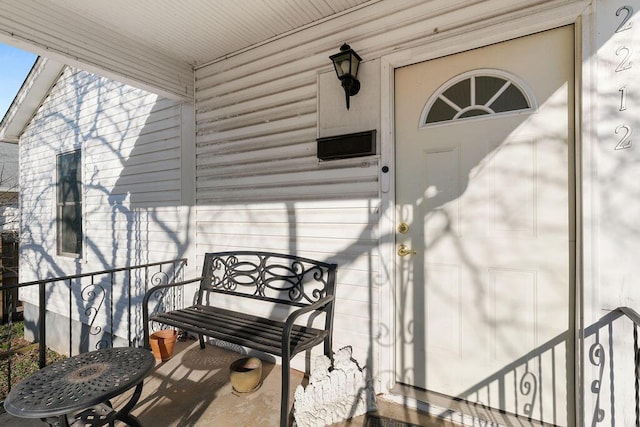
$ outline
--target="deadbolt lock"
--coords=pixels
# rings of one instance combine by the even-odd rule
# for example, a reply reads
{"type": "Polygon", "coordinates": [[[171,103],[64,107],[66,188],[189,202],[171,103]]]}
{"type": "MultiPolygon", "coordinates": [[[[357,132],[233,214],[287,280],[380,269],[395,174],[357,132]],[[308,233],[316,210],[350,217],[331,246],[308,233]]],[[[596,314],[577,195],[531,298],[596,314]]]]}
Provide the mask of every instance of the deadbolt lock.
{"type": "Polygon", "coordinates": [[[409,226],[407,223],[403,222],[399,224],[397,228],[398,233],[405,234],[409,231],[409,226]]]}

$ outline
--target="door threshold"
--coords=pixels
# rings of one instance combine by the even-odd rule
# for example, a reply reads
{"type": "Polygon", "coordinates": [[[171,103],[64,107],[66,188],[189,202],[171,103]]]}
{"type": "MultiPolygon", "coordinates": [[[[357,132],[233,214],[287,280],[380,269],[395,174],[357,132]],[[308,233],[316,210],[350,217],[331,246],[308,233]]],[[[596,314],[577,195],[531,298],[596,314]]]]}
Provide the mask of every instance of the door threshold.
{"type": "Polygon", "coordinates": [[[385,397],[394,402],[425,412],[434,417],[454,423],[466,426],[488,425],[495,426],[521,426],[550,427],[554,425],[486,406],[482,404],[469,401],[461,398],[449,396],[400,383],[396,384],[385,397]]]}

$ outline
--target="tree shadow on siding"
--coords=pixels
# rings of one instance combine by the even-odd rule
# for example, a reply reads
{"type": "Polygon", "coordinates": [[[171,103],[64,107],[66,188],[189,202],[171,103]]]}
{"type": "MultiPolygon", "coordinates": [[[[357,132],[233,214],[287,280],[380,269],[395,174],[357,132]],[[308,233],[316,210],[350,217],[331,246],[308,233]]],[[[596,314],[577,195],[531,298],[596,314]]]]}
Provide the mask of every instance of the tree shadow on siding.
{"type": "MultiPolygon", "coordinates": [[[[67,68],[32,121],[23,138],[26,143],[23,152],[35,167],[22,171],[24,200],[22,239],[22,274],[31,281],[182,258],[190,244],[188,219],[194,206],[182,206],[180,196],[180,105],[157,96],[83,71],[67,68]],[[65,258],[56,254],[57,228],[55,211],[56,177],[56,154],[77,149],[82,150],[83,212],[83,242],[82,259],[65,258]]],[[[80,324],[71,326],[81,337],[73,345],[79,347],[75,351],[88,351],[100,346],[112,345],[113,334],[120,334],[128,327],[129,291],[125,288],[131,284],[131,302],[134,307],[135,332],[141,332],[141,312],[139,305],[147,285],[141,276],[131,277],[119,275],[114,287],[108,276],[73,280],[65,288],[72,287],[73,297],[65,297],[62,285],[48,286],[47,305],[59,313],[71,311],[80,324]],[[100,328],[90,326],[96,321],[105,322],[100,328]],[[72,301],[66,310],[64,301],[72,301]]],[[[60,336],[70,332],[64,324],[58,325],[60,336]]]]}

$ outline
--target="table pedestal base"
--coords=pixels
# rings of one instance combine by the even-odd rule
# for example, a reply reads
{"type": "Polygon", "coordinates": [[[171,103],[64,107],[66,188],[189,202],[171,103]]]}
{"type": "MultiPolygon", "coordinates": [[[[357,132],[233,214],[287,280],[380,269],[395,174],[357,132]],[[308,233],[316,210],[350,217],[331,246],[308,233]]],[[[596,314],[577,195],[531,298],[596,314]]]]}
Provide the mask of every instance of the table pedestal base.
{"type": "Polygon", "coordinates": [[[85,426],[97,427],[107,425],[114,427],[115,420],[121,421],[127,425],[133,427],[143,427],[137,417],[129,413],[136,405],[142,393],[143,382],[141,381],[136,387],[132,397],[119,411],[115,411],[110,401],[93,406],[73,415],[63,415],[56,417],[43,418],[42,420],[47,423],[52,427],[62,427],[85,426]],[[72,423],[69,422],[69,417],[72,417],[72,423]]]}

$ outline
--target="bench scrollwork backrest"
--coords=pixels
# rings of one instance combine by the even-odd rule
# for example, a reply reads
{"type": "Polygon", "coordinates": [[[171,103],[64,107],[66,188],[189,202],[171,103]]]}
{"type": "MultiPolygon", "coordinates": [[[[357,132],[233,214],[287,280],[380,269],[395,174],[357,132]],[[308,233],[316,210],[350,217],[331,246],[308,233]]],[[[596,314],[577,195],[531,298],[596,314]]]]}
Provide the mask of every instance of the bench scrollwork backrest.
{"type": "Polygon", "coordinates": [[[206,254],[203,269],[203,280],[201,286],[201,291],[206,291],[227,293],[300,306],[312,303],[328,295],[333,295],[335,284],[335,265],[296,256],[263,252],[242,251],[240,252],[222,252],[206,254]]]}

